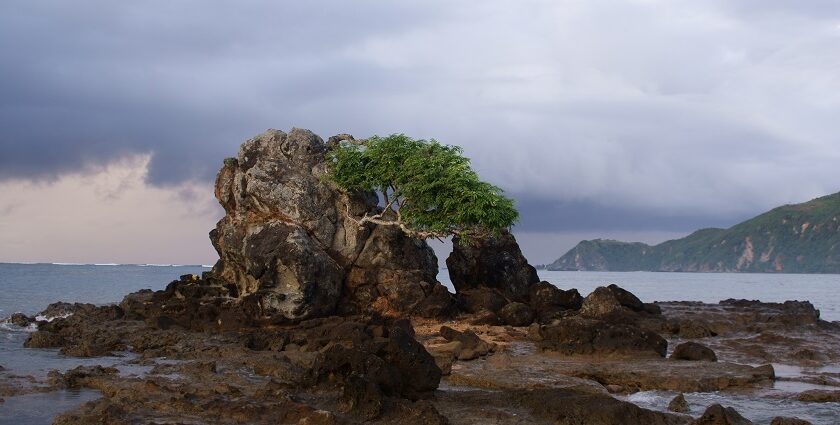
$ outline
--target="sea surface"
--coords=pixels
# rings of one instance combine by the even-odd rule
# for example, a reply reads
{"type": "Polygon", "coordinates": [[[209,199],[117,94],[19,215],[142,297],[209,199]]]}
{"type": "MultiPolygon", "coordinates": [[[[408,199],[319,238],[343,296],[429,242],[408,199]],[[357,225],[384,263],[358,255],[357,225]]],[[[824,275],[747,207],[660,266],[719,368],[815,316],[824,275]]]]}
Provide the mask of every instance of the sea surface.
{"type": "MultiPolygon", "coordinates": [[[[645,302],[680,300],[715,302],[729,298],[755,299],[767,302],[779,302],[787,300],[809,300],[820,310],[822,319],[840,322],[840,275],[748,274],[715,273],[579,272],[539,271],[540,278],[565,289],[576,288],[585,296],[598,286],[614,283],[632,292],[645,302]]],[[[59,301],[104,304],[119,302],[125,294],[144,288],[162,289],[170,282],[185,274],[199,274],[210,269],[204,266],[156,265],[0,264],[0,319],[19,311],[30,315],[36,314],[53,302],[59,301]]],[[[84,359],[62,356],[56,350],[38,349],[25,349],[22,345],[31,329],[23,329],[0,322],[0,365],[13,374],[44,377],[50,369],[67,370],[79,365],[108,363],[119,365],[129,356],[106,359],[84,359]]],[[[8,397],[0,405],[0,424],[34,424],[49,423],[53,416],[99,396],[95,391],[81,390],[8,397]]],[[[749,419],[764,420],[773,410],[782,413],[792,410],[815,423],[831,423],[840,416],[840,403],[827,403],[799,412],[794,405],[769,405],[764,401],[748,397],[714,393],[686,394],[688,401],[698,407],[718,402],[734,406],[749,419]]],[[[632,394],[628,400],[646,407],[657,408],[669,400],[672,394],[653,392],[632,394]]],[[[441,271],[437,278],[452,290],[446,269],[441,271]]]]}

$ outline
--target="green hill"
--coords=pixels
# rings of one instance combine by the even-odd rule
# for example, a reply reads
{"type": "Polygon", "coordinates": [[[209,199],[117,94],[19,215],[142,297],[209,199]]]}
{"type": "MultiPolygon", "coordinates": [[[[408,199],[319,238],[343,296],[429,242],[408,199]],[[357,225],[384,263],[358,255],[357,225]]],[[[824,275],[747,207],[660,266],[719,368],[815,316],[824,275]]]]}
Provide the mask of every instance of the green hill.
{"type": "Polygon", "coordinates": [[[684,238],[667,241],[655,246],[600,239],[580,242],[576,247],[548,266],[547,270],[641,271],[734,272],[840,273],[840,192],[800,204],[782,206],[727,229],[712,228],[699,230],[684,238]]]}

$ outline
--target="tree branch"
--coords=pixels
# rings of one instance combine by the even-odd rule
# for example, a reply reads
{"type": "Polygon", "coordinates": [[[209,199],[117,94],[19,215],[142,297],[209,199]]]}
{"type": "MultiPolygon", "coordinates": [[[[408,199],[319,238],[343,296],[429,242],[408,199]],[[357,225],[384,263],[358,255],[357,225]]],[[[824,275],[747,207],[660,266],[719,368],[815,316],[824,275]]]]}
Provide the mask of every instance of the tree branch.
{"type": "Polygon", "coordinates": [[[408,235],[422,239],[426,239],[432,237],[441,240],[441,238],[446,236],[446,233],[442,232],[421,231],[409,228],[402,220],[398,210],[396,211],[397,215],[397,220],[392,220],[382,219],[383,213],[376,214],[371,216],[366,213],[361,219],[357,219],[351,216],[349,202],[346,206],[347,216],[356,223],[359,227],[363,227],[365,224],[370,223],[378,225],[391,226],[398,226],[402,231],[408,235]]]}

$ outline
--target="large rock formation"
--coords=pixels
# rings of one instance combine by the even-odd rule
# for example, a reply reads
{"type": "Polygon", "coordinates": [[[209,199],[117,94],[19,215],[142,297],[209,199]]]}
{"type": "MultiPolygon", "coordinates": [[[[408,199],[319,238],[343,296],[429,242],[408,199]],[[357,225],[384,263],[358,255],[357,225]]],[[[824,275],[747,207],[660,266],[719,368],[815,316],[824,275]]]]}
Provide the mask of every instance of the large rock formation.
{"type": "Polygon", "coordinates": [[[530,286],[540,281],[535,268],[529,264],[523,255],[513,235],[507,231],[503,231],[497,236],[471,236],[465,239],[458,236],[453,237],[453,251],[446,261],[451,280],[457,292],[464,292],[472,289],[491,288],[501,291],[504,296],[513,301],[528,301],[530,286]]]}
{"type": "Polygon", "coordinates": [[[467,238],[453,237],[453,251],[446,260],[449,274],[461,306],[467,312],[480,315],[486,323],[502,322],[514,326],[527,326],[535,319],[546,324],[566,311],[576,310],[581,307],[582,297],[575,289],[564,291],[547,282],[540,282],[535,268],[528,263],[513,235],[506,230],[497,235],[471,235],[467,238]]]}
{"type": "Polygon", "coordinates": [[[328,147],[321,138],[307,130],[293,129],[288,133],[270,130],[244,143],[236,158],[227,158],[217,177],[215,193],[226,214],[209,235],[220,257],[213,269],[213,276],[228,284],[232,292],[255,307],[255,313],[265,318],[297,320],[339,313],[348,314],[372,310],[389,315],[414,312],[439,315],[447,310],[449,297],[436,280],[437,260],[433,251],[424,241],[408,237],[398,230],[387,226],[359,225],[350,217],[376,212],[379,207],[375,193],[346,193],[328,181],[325,157],[328,147]]]}

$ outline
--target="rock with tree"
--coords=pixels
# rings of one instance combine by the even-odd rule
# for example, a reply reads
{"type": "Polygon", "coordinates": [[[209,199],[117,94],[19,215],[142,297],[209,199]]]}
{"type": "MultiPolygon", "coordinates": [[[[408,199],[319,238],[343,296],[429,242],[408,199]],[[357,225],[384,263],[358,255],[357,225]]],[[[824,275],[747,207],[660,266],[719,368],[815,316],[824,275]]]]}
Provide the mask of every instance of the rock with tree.
{"type": "Polygon", "coordinates": [[[371,311],[390,316],[409,314],[437,316],[453,313],[451,294],[437,281],[438,259],[425,240],[466,232],[493,233],[511,226],[518,216],[511,200],[503,196],[500,189],[480,180],[459,148],[400,135],[356,140],[348,134],[332,137],[327,143],[308,130],[294,129],[287,133],[272,129],[242,144],[237,158],[226,159],[216,181],[216,195],[226,212],[210,236],[220,257],[212,275],[227,284],[237,298],[244,300],[256,315],[268,321],[298,320],[335,314],[352,314],[371,311]]]}

